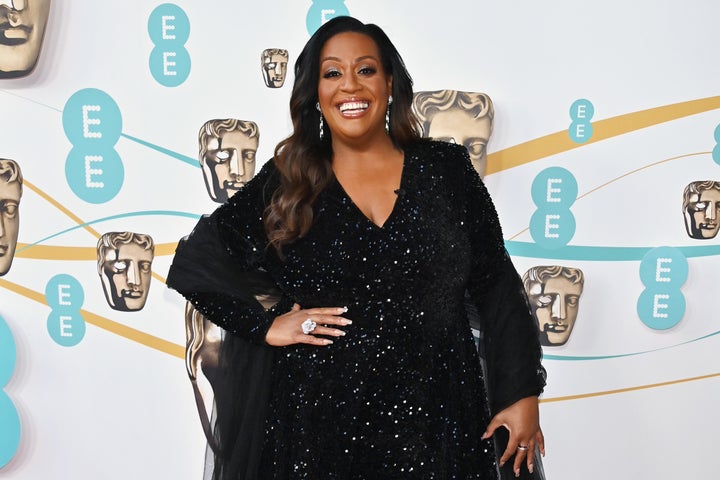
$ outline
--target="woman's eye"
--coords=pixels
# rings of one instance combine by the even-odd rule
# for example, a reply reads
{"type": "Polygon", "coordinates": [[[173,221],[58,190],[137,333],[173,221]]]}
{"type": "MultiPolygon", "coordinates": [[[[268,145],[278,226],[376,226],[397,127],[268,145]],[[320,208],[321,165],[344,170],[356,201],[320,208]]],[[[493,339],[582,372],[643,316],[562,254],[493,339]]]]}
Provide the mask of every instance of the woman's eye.
{"type": "Polygon", "coordinates": [[[376,69],[372,67],[363,67],[359,69],[358,73],[364,75],[371,75],[375,73],[376,73],[376,69]]]}
{"type": "Polygon", "coordinates": [[[322,76],[325,78],[331,78],[340,76],[340,72],[337,70],[333,70],[326,71],[324,75],[322,76]]]}

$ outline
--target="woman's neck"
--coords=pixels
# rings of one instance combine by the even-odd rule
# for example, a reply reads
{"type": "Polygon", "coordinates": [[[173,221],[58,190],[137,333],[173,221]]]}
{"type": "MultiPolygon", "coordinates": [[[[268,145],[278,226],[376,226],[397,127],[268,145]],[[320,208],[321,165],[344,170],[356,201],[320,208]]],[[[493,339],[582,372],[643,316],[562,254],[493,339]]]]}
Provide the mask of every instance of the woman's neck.
{"type": "Polygon", "coordinates": [[[402,151],[396,148],[389,136],[384,137],[372,142],[366,142],[356,145],[343,142],[333,142],[333,167],[354,169],[354,167],[371,168],[373,164],[383,164],[390,160],[396,159],[402,156],[402,151]]]}

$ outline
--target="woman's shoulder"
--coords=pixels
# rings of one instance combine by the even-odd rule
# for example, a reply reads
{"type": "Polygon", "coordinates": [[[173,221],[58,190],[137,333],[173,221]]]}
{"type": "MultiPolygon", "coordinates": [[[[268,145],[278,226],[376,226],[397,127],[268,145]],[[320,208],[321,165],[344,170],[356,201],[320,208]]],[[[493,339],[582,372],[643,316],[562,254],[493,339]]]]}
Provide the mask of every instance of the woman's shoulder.
{"type": "Polygon", "coordinates": [[[447,175],[465,175],[473,168],[466,148],[462,145],[447,142],[428,139],[421,139],[408,148],[412,156],[425,168],[447,175]]]}
{"type": "Polygon", "coordinates": [[[429,139],[431,138],[421,138],[411,146],[419,152],[424,153],[429,155],[434,153],[438,154],[452,155],[456,156],[461,155],[466,151],[465,146],[444,141],[429,139]]]}

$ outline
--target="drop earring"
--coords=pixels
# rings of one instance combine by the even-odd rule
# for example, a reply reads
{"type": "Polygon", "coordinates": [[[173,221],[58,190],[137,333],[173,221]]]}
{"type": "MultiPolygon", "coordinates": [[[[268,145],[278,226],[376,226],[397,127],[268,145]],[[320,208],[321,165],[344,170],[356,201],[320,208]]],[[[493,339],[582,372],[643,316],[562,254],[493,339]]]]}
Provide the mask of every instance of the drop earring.
{"type": "Polygon", "coordinates": [[[322,112],[320,108],[319,102],[317,102],[316,105],[316,109],[320,112],[319,133],[319,139],[323,141],[324,135],[324,122],[322,112]]]}
{"type": "Polygon", "coordinates": [[[386,134],[390,135],[390,107],[393,101],[393,98],[391,94],[388,99],[388,101],[385,119],[385,128],[386,134]]]}

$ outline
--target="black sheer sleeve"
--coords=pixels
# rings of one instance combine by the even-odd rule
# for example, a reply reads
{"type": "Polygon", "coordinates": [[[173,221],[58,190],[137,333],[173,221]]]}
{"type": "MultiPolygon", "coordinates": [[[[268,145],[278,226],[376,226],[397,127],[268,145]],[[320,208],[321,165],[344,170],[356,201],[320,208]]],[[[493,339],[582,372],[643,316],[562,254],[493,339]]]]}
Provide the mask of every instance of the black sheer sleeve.
{"type": "Polygon", "coordinates": [[[456,187],[460,207],[469,231],[472,253],[472,266],[467,288],[467,300],[471,305],[472,315],[478,320],[482,343],[481,351],[485,359],[488,373],[487,383],[491,414],[495,414],[518,400],[528,396],[539,395],[544,388],[546,373],[541,364],[542,351],[539,343],[537,327],[533,319],[522,283],[505,248],[498,216],[487,189],[474,169],[465,149],[459,148],[451,153],[448,163],[452,164],[451,180],[456,187]]]}
{"type": "Polygon", "coordinates": [[[179,242],[167,279],[167,285],[180,293],[188,300],[208,319],[229,332],[258,344],[264,344],[264,338],[272,322],[277,316],[290,310],[293,301],[283,295],[264,267],[267,241],[262,222],[262,213],[275,185],[274,165],[269,161],[253,180],[209,216],[203,216],[190,234],[179,242]],[[273,305],[266,309],[263,305],[273,305]]]}
{"type": "Polygon", "coordinates": [[[259,476],[259,461],[264,438],[264,426],[271,389],[271,373],[275,349],[265,343],[265,335],[275,317],[290,310],[293,302],[281,292],[265,268],[267,238],[262,223],[262,213],[277,184],[275,165],[270,160],[248,184],[209,216],[203,216],[190,234],[179,242],[166,284],[186,297],[202,315],[232,334],[224,336],[219,353],[219,362],[213,387],[216,411],[213,428],[214,462],[212,480],[256,480],[259,476]]]}

